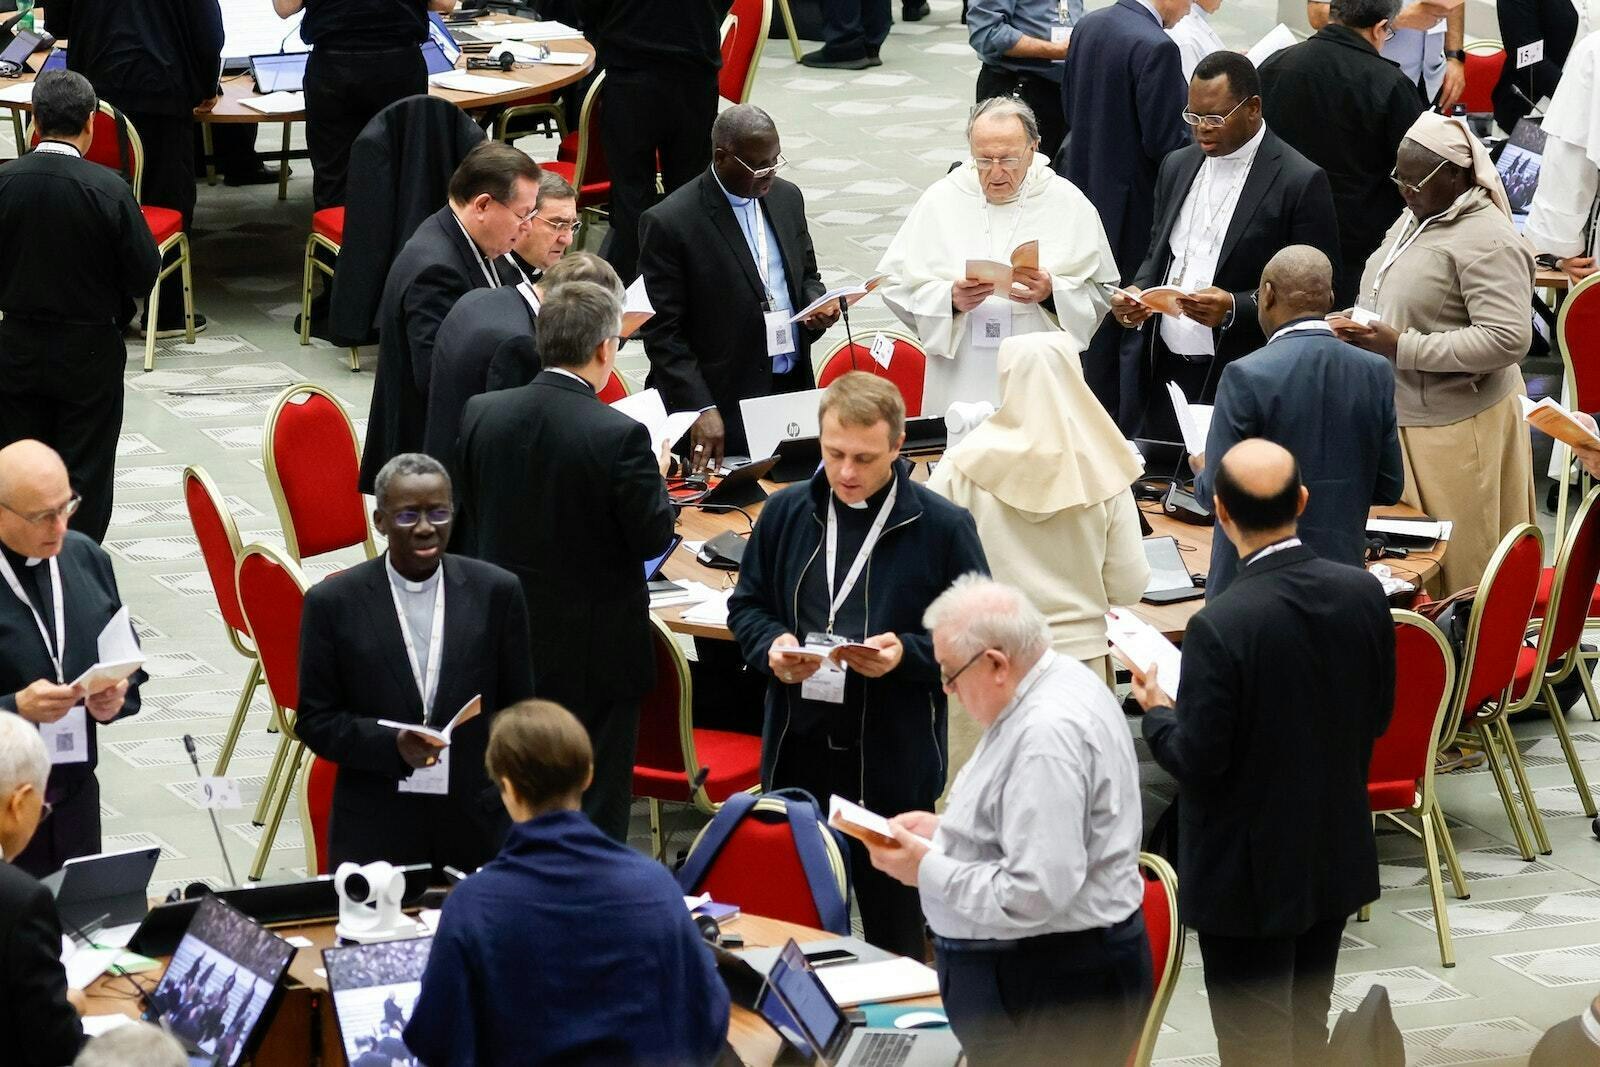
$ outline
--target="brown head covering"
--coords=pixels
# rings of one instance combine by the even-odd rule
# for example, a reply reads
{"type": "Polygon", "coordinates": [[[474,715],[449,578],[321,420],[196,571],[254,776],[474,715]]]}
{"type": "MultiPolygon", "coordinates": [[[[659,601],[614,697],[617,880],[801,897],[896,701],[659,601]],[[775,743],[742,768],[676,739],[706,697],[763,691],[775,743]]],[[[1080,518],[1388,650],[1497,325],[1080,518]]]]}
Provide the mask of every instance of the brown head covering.
{"type": "Polygon", "coordinates": [[[1422,112],[1405,137],[1447,161],[1467,168],[1472,172],[1474,184],[1483,187],[1493,202],[1509,219],[1512,215],[1508,198],[1498,173],[1486,149],[1460,118],[1443,116],[1433,112],[1422,112]]]}

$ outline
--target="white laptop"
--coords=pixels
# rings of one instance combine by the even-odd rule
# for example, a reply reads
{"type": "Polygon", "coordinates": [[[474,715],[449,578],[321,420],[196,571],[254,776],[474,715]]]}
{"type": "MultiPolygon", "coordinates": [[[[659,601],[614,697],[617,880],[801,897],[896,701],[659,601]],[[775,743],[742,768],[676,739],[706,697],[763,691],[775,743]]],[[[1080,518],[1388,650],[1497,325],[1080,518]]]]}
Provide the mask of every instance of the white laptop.
{"type": "Polygon", "coordinates": [[[787,438],[814,437],[820,434],[818,407],[824,390],[818,389],[741,400],[740,404],[751,460],[760,460],[772,455],[780,441],[787,438]]]}

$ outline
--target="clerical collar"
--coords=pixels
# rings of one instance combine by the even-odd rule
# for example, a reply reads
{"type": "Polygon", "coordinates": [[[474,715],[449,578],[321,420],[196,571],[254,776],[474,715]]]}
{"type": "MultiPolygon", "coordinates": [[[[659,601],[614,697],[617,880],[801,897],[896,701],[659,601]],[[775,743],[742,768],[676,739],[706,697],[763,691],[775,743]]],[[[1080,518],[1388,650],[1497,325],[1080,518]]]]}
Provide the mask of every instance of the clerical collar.
{"type": "Polygon", "coordinates": [[[1242,561],[1242,566],[1247,567],[1264,559],[1276,553],[1300,546],[1302,544],[1301,539],[1296,536],[1292,536],[1280,540],[1262,548],[1253,553],[1242,561]]]}
{"type": "Polygon", "coordinates": [[[1324,318],[1312,316],[1308,316],[1290,322],[1280,327],[1269,339],[1269,343],[1289,334],[1297,332],[1314,332],[1333,333],[1332,328],[1324,318]]]}
{"type": "Polygon", "coordinates": [[[892,474],[890,479],[877,491],[861,502],[851,503],[842,500],[834,493],[834,499],[836,503],[856,511],[871,509],[874,516],[882,505],[891,487],[895,482],[895,478],[892,474]]]}
{"type": "Polygon", "coordinates": [[[564,375],[574,379],[581,383],[593,393],[594,387],[585,379],[580,375],[568,369],[560,367],[547,368],[550,372],[564,375]]]}
{"type": "Polygon", "coordinates": [[[50,154],[56,154],[72,156],[81,158],[82,153],[76,146],[65,142],[49,140],[41,140],[35,147],[34,151],[50,154]]]}
{"type": "Polygon", "coordinates": [[[1150,0],[1137,0],[1138,4],[1152,15],[1159,26],[1165,29],[1165,24],[1161,14],[1150,0]]]}
{"type": "Polygon", "coordinates": [[[0,551],[15,570],[18,566],[35,567],[44,562],[44,558],[27,557],[20,553],[16,552],[0,541],[0,551]]]}
{"type": "Polygon", "coordinates": [[[1254,135],[1238,149],[1224,156],[1212,157],[1211,161],[1217,163],[1224,163],[1232,165],[1243,164],[1248,165],[1253,159],[1263,140],[1267,127],[1264,120],[1254,135]]]}
{"type": "Polygon", "coordinates": [[[756,198],[750,197],[739,197],[729,191],[720,179],[713,166],[711,171],[713,178],[729,202],[736,207],[742,207],[753,204],[756,198]]]}
{"type": "Polygon", "coordinates": [[[399,573],[394,567],[386,551],[385,556],[385,565],[389,580],[394,587],[408,593],[421,593],[433,591],[442,573],[442,560],[429,577],[420,582],[411,581],[399,573]]]}

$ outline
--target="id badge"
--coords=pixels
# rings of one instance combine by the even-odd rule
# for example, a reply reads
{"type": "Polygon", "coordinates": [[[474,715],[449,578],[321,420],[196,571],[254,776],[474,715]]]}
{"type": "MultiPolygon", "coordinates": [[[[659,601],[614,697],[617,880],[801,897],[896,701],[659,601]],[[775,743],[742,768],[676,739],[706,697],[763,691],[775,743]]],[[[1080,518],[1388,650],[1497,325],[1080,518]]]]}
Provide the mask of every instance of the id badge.
{"type": "Polygon", "coordinates": [[[39,724],[40,735],[45,744],[52,765],[83,763],[88,760],[88,739],[86,709],[84,705],[80,704],[73,707],[60,719],[53,723],[39,724]]]}
{"type": "Polygon", "coordinates": [[[449,786],[449,748],[443,748],[438,754],[436,763],[430,766],[414,769],[410,775],[398,782],[399,792],[406,793],[432,795],[447,795],[449,786]]]}
{"type": "MultiPolygon", "coordinates": [[[[829,660],[824,660],[821,667],[802,683],[802,698],[809,700],[837,704],[844,703],[846,671],[841,667],[829,660]]],[[[807,635],[805,644],[817,646],[832,646],[847,643],[844,638],[828,633],[813,632],[807,635]]]]}
{"type": "Polygon", "coordinates": [[[768,357],[776,357],[797,351],[793,336],[794,324],[788,321],[789,315],[782,311],[770,311],[763,314],[767,345],[768,357]]]}
{"type": "Polygon", "coordinates": [[[994,303],[986,302],[970,312],[971,326],[971,343],[975,348],[996,349],[1012,333],[1012,315],[1009,303],[994,303]]]}
{"type": "Polygon", "coordinates": [[[1352,310],[1350,318],[1356,325],[1366,327],[1379,320],[1379,314],[1360,306],[1356,306],[1352,310]]]}
{"type": "MultiPolygon", "coordinates": [[[[1060,44],[1069,42],[1072,30],[1072,26],[1061,24],[1053,24],[1050,28],[1050,40],[1052,44],[1060,44]]],[[[1064,60],[1056,60],[1056,62],[1064,62],[1064,60]]]]}

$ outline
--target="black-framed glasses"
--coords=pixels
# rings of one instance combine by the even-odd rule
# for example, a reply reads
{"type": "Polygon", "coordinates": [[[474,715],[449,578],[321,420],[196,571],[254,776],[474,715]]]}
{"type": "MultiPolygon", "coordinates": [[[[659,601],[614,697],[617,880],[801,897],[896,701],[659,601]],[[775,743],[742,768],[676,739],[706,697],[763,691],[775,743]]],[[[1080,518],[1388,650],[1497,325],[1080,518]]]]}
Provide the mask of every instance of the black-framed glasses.
{"type": "Polygon", "coordinates": [[[448,506],[425,509],[402,509],[389,514],[390,519],[394,526],[404,529],[414,528],[425,515],[431,526],[441,526],[450,523],[453,518],[453,508],[448,506]]]}
{"type": "Polygon", "coordinates": [[[750,172],[753,178],[760,180],[774,175],[789,163],[783,155],[779,154],[770,166],[759,168],[753,167],[736,155],[732,157],[750,172]]]}
{"type": "Polygon", "coordinates": [[[1394,168],[1389,176],[1390,180],[1403,192],[1408,192],[1414,196],[1420,193],[1423,188],[1443,167],[1447,161],[1441,160],[1439,164],[1425,177],[1420,182],[1413,184],[1403,181],[1398,175],[1398,166],[1394,168]]]}
{"type": "Polygon", "coordinates": [[[576,236],[583,224],[580,220],[554,220],[538,215],[537,208],[531,217],[546,224],[558,232],[566,232],[576,236]]]}
{"type": "Polygon", "coordinates": [[[1382,25],[1384,26],[1382,39],[1385,44],[1394,39],[1398,33],[1389,20],[1381,20],[1382,25]]]}
{"type": "Polygon", "coordinates": [[[81,496],[74,492],[67,502],[56,508],[30,513],[23,513],[0,501],[0,508],[17,515],[29,523],[39,525],[69,519],[78,509],[81,504],[81,496]]]}
{"type": "Polygon", "coordinates": [[[981,650],[967,661],[962,667],[952,674],[946,675],[941,671],[941,684],[944,689],[948,689],[953,686],[957,679],[980,659],[994,649],[986,648],[981,650]]]}
{"type": "Polygon", "coordinates": [[[1199,126],[1212,129],[1221,128],[1226,122],[1237,110],[1254,97],[1246,97],[1237,104],[1225,115],[1218,115],[1214,114],[1200,115],[1184,110],[1181,116],[1184,122],[1191,126],[1199,126]]]}

